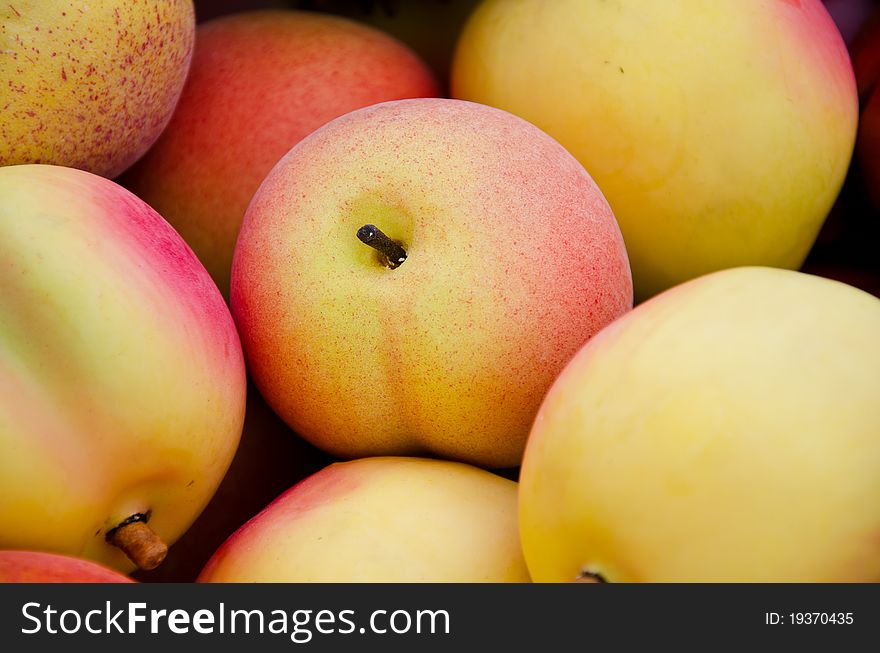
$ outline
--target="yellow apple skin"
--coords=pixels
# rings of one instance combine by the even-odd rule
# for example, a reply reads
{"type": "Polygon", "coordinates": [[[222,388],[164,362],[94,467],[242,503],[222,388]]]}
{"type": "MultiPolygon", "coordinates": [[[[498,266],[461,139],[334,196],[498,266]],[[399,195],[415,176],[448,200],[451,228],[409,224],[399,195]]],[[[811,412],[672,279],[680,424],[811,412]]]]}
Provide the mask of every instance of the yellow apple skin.
{"type": "Polygon", "coordinates": [[[844,42],[820,0],[679,0],[672,2],[573,0],[486,0],[471,16],[459,41],[452,73],[452,96],[499,107],[527,119],[561,142],[586,168],[606,196],[620,224],[631,261],[637,302],[695,276],[730,267],[752,265],[797,269],[802,264],[845,178],[855,139],[858,106],[854,76],[844,42]]]}
{"type": "Polygon", "coordinates": [[[533,418],[547,389],[570,358],[595,332],[632,307],[632,285],[626,253],[618,227],[604,197],[580,164],[553,139],[510,113],[467,102],[428,98],[381,103],[337,118],[301,141],[272,170],[249,205],[236,246],[232,268],[231,305],[255,382],[270,405],[298,434],[337,457],[429,454],[489,467],[518,466],[533,418]],[[378,253],[357,239],[357,229],[370,222],[406,248],[409,258],[395,270],[382,265],[378,253]]]}
{"type": "Polygon", "coordinates": [[[125,556],[104,540],[108,531],[133,514],[151,512],[149,526],[170,545],[181,535],[209,501],[234,455],[241,431],[246,390],[243,354],[229,311],[212,279],[176,232],[145,203],[109,180],[80,170],[44,165],[0,167],[0,548],[53,551],[92,559],[127,572],[133,568],[125,556]]]}
{"type": "Polygon", "coordinates": [[[52,164],[80,168],[109,178],[118,175],[147,151],[169,121],[184,84],[192,54],[195,29],[194,10],[191,0],[91,0],[87,3],[58,0],[13,0],[0,6],[0,142],[0,165],[35,163],[52,164]]]}
{"type": "Polygon", "coordinates": [[[529,582],[529,577],[522,557],[516,523],[516,483],[475,467],[455,462],[413,458],[378,457],[333,464],[294,486],[231,536],[210,560],[198,580],[204,582],[529,582]]]}
{"type": "Polygon", "coordinates": [[[764,582],[880,581],[880,299],[836,281],[776,268],[738,268],[711,274],[672,289],[643,304],[593,338],[568,365],[546,396],[531,433],[522,469],[519,509],[523,549],[534,581],[572,581],[585,569],[612,582],[764,582]]]}

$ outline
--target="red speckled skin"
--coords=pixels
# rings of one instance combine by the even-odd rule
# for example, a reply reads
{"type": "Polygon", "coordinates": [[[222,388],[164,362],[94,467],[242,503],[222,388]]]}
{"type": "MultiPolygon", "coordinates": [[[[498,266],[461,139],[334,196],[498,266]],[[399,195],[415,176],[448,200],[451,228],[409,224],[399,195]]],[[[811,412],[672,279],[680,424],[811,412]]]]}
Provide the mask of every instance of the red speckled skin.
{"type": "Polygon", "coordinates": [[[382,101],[436,95],[439,89],[429,70],[409,49],[381,32],[345,19],[303,12],[269,11],[238,14],[201,24],[191,72],[177,110],[167,130],[145,158],[121,182],[157,209],[195,250],[225,295],[228,291],[232,254],[243,215],[254,192],[275,163],[297,142],[318,127],[347,112],[382,101]]]}
{"type": "Polygon", "coordinates": [[[133,582],[130,578],[93,562],[59,554],[27,551],[0,551],[0,583],[129,583],[133,582]]]}
{"type": "Polygon", "coordinates": [[[251,203],[237,245],[233,269],[231,303],[254,378],[269,403],[300,434],[331,453],[344,457],[427,453],[493,467],[518,465],[530,425],[545,391],[571,356],[596,332],[632,307],[632,285],[626,250],[610,207],[583,167],[553,139],[525,121],[497,109],[455,100],[421,99],[383,103],[340,117],[301,142],[272,170],[251,203]],[[374,252],[355,238],[358,227],[371,221],[406,248],[410,257],[395,271],[381,266],[374,252]]]}
{"type": "Polygon", "coordinates": [[[0,164],[45,163],[79,168],[110,178],[120,174],[149,149],[170,119],[182,89],[191,58],[195,28],[193,7],[191,0],[94,0],[87,2],[68,0],[13,0],[0,6],[0,154],[0,164]]]}

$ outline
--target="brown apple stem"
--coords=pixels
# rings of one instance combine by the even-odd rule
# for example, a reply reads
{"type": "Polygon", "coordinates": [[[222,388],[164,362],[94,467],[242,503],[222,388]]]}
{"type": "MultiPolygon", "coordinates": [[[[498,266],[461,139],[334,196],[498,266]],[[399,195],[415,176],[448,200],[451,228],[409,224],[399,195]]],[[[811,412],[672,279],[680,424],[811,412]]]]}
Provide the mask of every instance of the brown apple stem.
{"type": "Polygon", "coordinates": [[[572,582],[581,583],[607,583],[608,581],[600,574],[592,572],[586,571],[582,571],[581,574],[572,582]]]}
{"type": "Polygon", "coordinates": [[[358,239],[365,244],[377,250],[383,255],[385,264],[389,269],[394,269],[400,266],[407,258],[407,254],[401,245],[387,237],[379,228],[371,224],[367,224],[358,229],[357,234],[358,239]]]}
{"type": "Polygon", "coordinates": [[[147,524],[148,514],[136,514],[126,519],[119,525],[108,532],[106,538],[108,542],[122,550],[133,563],[141,570],[153,570],[163,561],[167,554],[168,547],[162,540],[147,524]]]}

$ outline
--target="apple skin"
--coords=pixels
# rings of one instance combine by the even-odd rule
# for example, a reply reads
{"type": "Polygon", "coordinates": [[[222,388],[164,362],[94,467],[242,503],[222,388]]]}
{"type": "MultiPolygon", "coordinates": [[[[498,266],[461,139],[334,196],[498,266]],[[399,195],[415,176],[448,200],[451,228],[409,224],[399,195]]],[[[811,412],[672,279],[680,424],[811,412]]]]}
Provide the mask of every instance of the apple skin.
{"type": "Polygon", "coordinates": [[[324,123],[355,109],[388,100],[438,95],[437,85],[429,70],[408,48],[379,31],[342,18],[295,11],[261,11],[233,15],[200,24],[191,72],[175,115],[152,151],[120,181],[164,216],[193,248],[224,294],[228,294],[230,268],[237,234],[248,203],[270,169],[297,142],[324,123]]]}
{"type": "Polygon", "coordinates": [[[757,265],[797,269],[802,264],[845,178],[855,139],[858,106],[852,65],[838,30],[819,0],[682,0],[675,2],[553,0],[486,0],[471,16],[458,43],[452,74],[452,97],[486,103],[522,116],[556,138],[579,159],[604,192],[621,226],[632,265],[637,302],[683,281],[726,267],[757,265]]]}
{"type": "Polygon", "coordinates": [[[64,555],[42,552],[1,550],[0,555],[0,583],[130,583],[134,581],[118,572],[91,561],[64,555]]]}
{"type": "Polygon", "coordinates": [[[247,355],[251,374],[269,404],[297,433],[332,454],[346,459],[374,455],[433,455],[491,467],[518,466],[530,426],[544,393],[570,357],[597,331],[632,307],[631,277],[622,238],[607,202],[583,168],[557,143],[527,122],[497,109],[455,100],[419,99],[384,103],[347,114],[313,133],[282,159],[263,183],[249,207],[236,248],[232,276],[231,305],[247,355]],[[364,223],[373,223],[408,250],[408,259],[395,270],[383,266],[376,251],[359,241],[355,234],[364,223]]]}
{"type": "Polygon", "coordinates": [[[167,124],[182,90],[191,59],[195,29],[193,6],[191,0],[91,0],[88,4],[39,0],[19,0],[0,6],[0,105],[3,109],[3,119],[0,123],[0,165],[39,163],[75,167],[111,178],[117,176],[146,152],[167,124]]]}
{"type": "Polygon", "coordinates": [[[217,551],[199,577],[199,582],[529,582],[522,556],[516,524],[516,483],[466,464],[427,459],[386,457],[333,464],[290,489],[240,529],[217,551]]]}
{"type": "Polygon", "coordinates": [[[566,367],[546,397],[531,432],[520,476],[519,515],[524,554],[535,582],[572,581],[584,569],[613,582],[851,582],[880,580],[880,323],[880,299],[836,281],[773,268],[738,268],[711,274],[672,289],[639,306],[593,338],[566,367]]]}
{"type": "Polygon", "coordinates": [[[126,556],[105,541],[106,532],[134,513],[152,513],[148,524],[167,543],[173,543],[195,519],[212,496],[231,461],[240,436],[245,405],[246,379],[240,342],[222,296],[194,254],[168,224],[146,204],[110,180],[76,169],[42,165],[0,167],[0,497],[0,548],[46,550],[88,558],[127,572],[133,568],[126,556]]]}

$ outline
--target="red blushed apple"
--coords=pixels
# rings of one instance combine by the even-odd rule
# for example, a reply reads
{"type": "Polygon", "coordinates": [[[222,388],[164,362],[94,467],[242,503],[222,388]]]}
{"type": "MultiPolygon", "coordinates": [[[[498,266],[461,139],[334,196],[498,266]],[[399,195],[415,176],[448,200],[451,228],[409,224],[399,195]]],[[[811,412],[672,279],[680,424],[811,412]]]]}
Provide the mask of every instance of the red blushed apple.
{"type": "Polygon", "coordinates": [[[85,557],[126,571],[157,566],[168,547],[193,523],[220,484],[238,445],[244,416],[246,385],[244,358],[231,314],[210,276],[176,232],[149,206],[110,180],[77,169],[44,165],[0,166],[0,549],[52,551],[85,557]]]}
{"type": "Polygon", "coordinates": [[[223,292],[227,295],[232,255],[241,220],[254,192],[274,164],[299,140],[328,121],[350,111],[382,101],[436,95],[439,91],[430,71],[407,47],[377,30],[342,18],[304,12],[286,11],[264,11],[232,15],[199,25],[190,74],[172,121],[147,156],[120,181],[164,216],[193,248],[223,292]]]}
{"type": "Polygon", "coordinates": [[[312,134],[282,159],[263,183],[248,210],[234,255],[231,302],[254,379],[268,402],[297,433],[334,455],[349,458],[376,455],[433,455],[494,467],[519,465],[526,437],[545,391],[572,355],[595,333],[632,307],[632,284],[625,247],[612,211],[588,173],[562,146],[528,122],[495,108],[457,100],[421,99],[385,103],[347,114],[312,134]]]}
{"type": "Polygon", "coordinates": [[[0,583],[129,583],[134,582],[130,578],[94,562],[61,554],[27,551],[8,551],[0,551],[0,583]]]}

